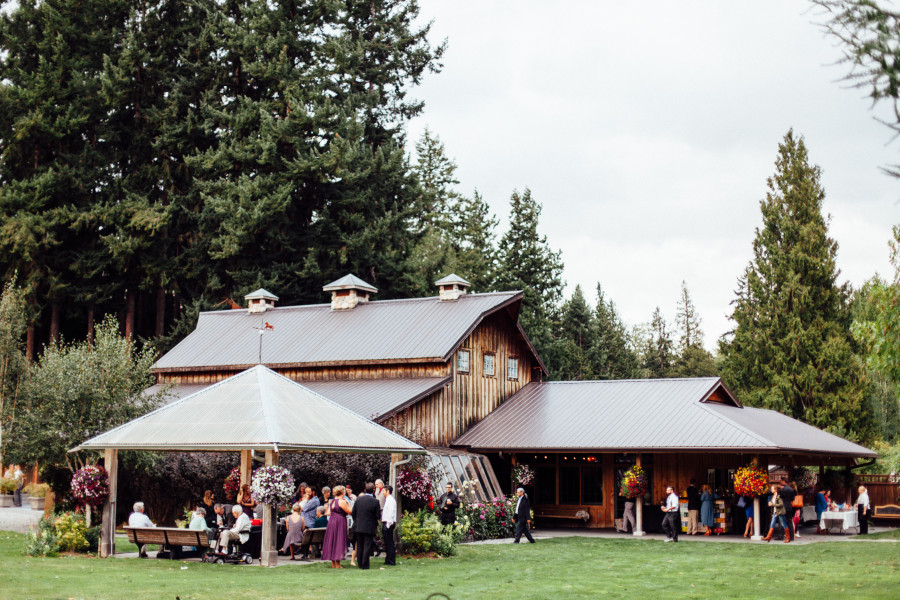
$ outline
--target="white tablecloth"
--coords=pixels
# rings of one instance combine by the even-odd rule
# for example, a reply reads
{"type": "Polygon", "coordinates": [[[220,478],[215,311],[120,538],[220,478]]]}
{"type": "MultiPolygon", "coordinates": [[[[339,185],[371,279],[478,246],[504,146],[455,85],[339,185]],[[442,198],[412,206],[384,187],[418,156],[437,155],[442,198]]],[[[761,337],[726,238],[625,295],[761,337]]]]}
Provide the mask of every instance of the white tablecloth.
{"type": "Polygon", "coordinates": [[[842,532],[852,528],[859,528],[858,515],[856,511],[830,511],[822,513],[822,519],[820,523],[820,528],[827,529],[829,525],[833,527],[840,525],[842,532]]]}

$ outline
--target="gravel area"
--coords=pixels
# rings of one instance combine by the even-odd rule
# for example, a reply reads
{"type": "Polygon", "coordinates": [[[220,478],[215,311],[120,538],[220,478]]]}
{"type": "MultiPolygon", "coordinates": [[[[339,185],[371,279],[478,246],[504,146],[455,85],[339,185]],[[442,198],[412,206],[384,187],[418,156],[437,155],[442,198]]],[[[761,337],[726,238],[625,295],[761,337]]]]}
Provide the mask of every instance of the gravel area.
{"type": "Polygon", "coordinates": [[[43,515],[43,510],[32,510],[26,505],[22,507],[8,507],[0,508],[0,530],[24,533],[28,531],[32,526],[36,525],[43,515]]]}

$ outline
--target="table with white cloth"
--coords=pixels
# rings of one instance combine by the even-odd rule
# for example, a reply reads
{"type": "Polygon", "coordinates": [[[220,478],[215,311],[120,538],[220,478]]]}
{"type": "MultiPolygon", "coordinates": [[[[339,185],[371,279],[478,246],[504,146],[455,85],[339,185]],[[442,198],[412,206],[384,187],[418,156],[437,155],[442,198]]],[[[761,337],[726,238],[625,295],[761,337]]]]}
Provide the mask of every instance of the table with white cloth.
{"type": "Polygon", "coordinates": [[[854,528],[859,532],[859,524],[857,511],[833,511],[823,512],[820,524],[821,529],[828,529],[840,527],[840,532],[847,532],[847,530],[854,528]]]}

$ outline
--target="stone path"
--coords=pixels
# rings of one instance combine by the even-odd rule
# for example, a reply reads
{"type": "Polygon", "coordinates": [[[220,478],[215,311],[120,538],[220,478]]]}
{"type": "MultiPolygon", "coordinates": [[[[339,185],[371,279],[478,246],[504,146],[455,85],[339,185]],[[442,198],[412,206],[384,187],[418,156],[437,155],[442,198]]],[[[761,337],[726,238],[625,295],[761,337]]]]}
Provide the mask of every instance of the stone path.
{"type": "Polygon", "coordinates": [[[36,526],[38,522],[43,515],[43,510],[31,510],[26,503],[24,507],[8,507],[0,508],[0,530],[22,533],[26,533],[32,526],[36,526]]]}

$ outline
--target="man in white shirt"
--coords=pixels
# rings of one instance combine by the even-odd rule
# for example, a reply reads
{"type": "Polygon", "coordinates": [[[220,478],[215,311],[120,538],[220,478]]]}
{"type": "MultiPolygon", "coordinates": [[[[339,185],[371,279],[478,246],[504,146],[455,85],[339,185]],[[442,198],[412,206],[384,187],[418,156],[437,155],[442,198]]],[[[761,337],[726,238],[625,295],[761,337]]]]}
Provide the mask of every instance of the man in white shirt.
{"type": "Polygon", "coordinates": [[[215,550],[216,553],[228,551],[228,544],[232,541],[238,541],[243,544],[249,540],[249,535],[251,527],[251,522],[249,517],[244,513],[243,508],[239,505],[232,506],[232,512],[235,518],[234,526],[221,532],[215,550]]]}
{"type": "Polygon", "coordinates": [[[394,539],[395,528],[397,519],[397,504],[392,495],[393,490],[392,486],[388,485],[382,488],[382,494],[384,498],[384,505],[382,511],[382,536],[385,549],[385,565],[396,565],[396,551],[394,539]]]}
{"type": "Polygon", "coordinates": [[[870,502],[866,486],[860,485],[858,489],[859,494],[857,502],[858,512],[859,530],[860,534],[868,534],[868,517],[871,511],[870,502]]]}
{"type": "Polygon", "coordinates": [[[667,536],[665,542],[678,542],[678,534],[681,528],[679,513],[679,499],[672,486],[668,486],[666,489],[667,496],[666,501],[662,507],[665,514],[662,523],[662,527],[667,536]]]}
{"type": "MultiPolygon", "coordinates": [[[[155,525],[144,512],[145,506],[143,502],[135,502],[133,506],[133,512],[130,514],[128,522],[129,527],[155,527],[155,525]]],[[[140,558],[148,558],[146,550],[146,545],[142,545],[139,550],[139,554],[140,558]]]]}

